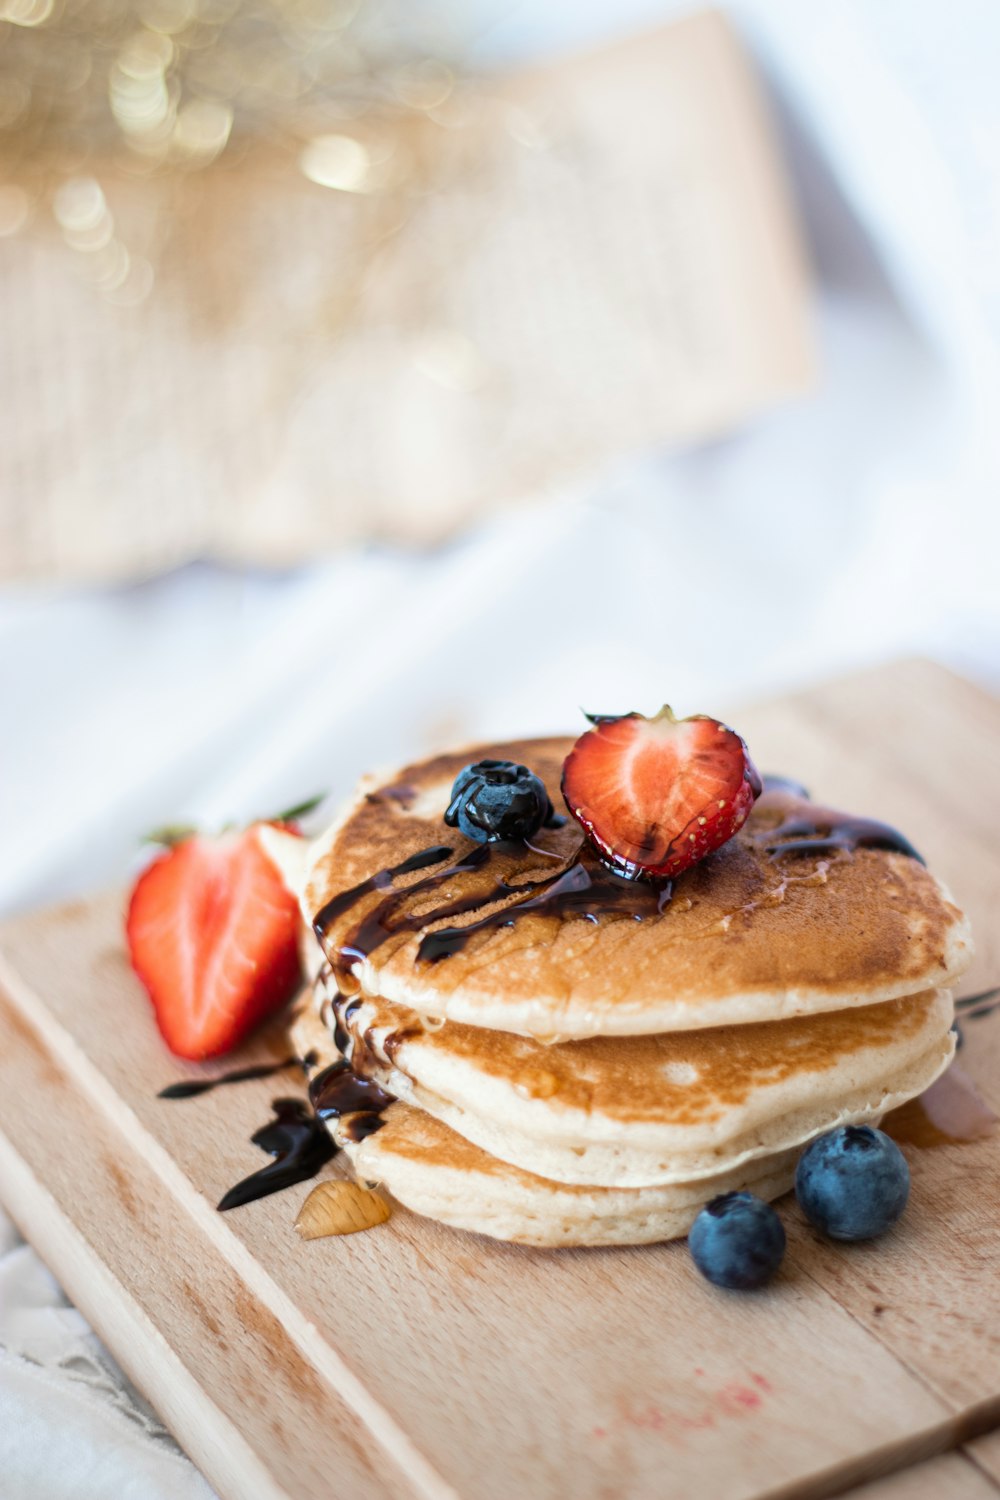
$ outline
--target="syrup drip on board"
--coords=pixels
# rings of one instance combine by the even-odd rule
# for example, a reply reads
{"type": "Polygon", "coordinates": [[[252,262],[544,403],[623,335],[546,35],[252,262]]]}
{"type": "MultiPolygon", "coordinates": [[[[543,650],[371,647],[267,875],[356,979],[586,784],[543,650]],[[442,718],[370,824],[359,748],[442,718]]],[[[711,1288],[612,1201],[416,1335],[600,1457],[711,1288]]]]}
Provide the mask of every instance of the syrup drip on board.
{"type": "MultiPolygon", "coordinates": [[[[311,1065],[309,1055],[305,1058],[290,1057],[276,1063],[255,1065],[233,1070],[209,1079],[186,1080],[167,1086],[158,1093],[157,1098],[172,1100],[196,1097],[222,1086],[269,1077],[292,1067],[307,1067],[311,1065]]],[[[311,1059],[315,1062],[315,1053],[311,1059]]]]}
{"type": "Polygon", "coordinates": [[[301,1099],[279,1098],[272,1102],[273,1118],[251,1135],[251,1142],[272,1156],[274,1160],[239,1182],[224,1195],[216,1207],[222,1212],[244,1205],[311,1178],[336,1155],[337,1149],[323,1124],[301,1099]]]}
{"type": "MultiPolygon", "coordinates": [[[[336,1154],[336,1148],[328,1134],[300,1100],[286,1098],[273,1101],[274,1118],[252,1135],[251,1142],[274,1156],[275,1161],[239,1182],[223,1196],[218,1205],[219,1211],[225,1211],[268,1195],[316,1175],[322,1165],[336,1154]]],[[[307,1070],[316,1065],[318,1055],[311,1050],[302,1057],[291,1057],[278,1062],[235,1069],[211,1079],[186,1080],[162,1089],[157,1097],[169,1100],[193,1098],[222,1086],[269,1077],[290,1067],[307,1070]]]]}
{"type": "Polygon", "coordinates": [[[880,1128],[900,1144],[909,1144],[923,1149],[970,1143],[996,1135],[1000,1120],[979,1093],[969,1076],[959,1067],[953,1065],[921,1095],[907,1102],[885,1116],[880,1128]]]}

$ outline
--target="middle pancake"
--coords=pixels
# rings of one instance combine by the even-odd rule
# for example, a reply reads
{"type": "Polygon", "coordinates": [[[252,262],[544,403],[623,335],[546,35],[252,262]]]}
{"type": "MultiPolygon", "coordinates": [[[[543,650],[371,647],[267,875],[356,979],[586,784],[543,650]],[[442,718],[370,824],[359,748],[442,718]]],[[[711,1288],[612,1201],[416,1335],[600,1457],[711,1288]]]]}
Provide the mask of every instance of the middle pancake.
{"type": "Polygon", "coordinates": [[[432,1031],[416,1012],[378,998],[317,993],[317,1007],[356,1072],[373,1079],[401,1099],[421,1108],[501,1160],[561,1183],[635,1187],[694,1181],[794,1146],[838,1125],[872,1120],[928,1087],[954,1055],[952,994],[934,988],[902,999],[779,1021],[632,1037],[601,1038],[545,1044],[531,1038],[450,1022],[432,1031]]]}

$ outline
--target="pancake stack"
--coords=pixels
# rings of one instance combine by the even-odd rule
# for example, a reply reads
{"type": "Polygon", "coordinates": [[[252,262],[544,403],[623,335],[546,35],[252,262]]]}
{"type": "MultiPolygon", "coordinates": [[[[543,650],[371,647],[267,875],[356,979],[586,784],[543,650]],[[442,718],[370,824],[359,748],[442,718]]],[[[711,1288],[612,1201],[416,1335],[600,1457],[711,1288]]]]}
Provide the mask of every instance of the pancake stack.
{"type": "Polygon", "coordinates": [[[641,1243],[684,1236],[702,1206],[720,1193],[744,1187],[769,1200],[788,1190],[803,1143],[839,1124],[870,1121],[925,1090],[953,1055],[951,983],[970,961],[966,919],[905,842],[890,829],[818,807],[789,783],[769,783],[737,836],[663,887],[613,876],[596,859],[573,820],[543,829],[527,843],[475,844],[442,821],[454,778],[468,762],[489,758],[524,763],[541,777],[555,806],[570,740],[548,739],[477,747],[410,766],[388,781],[366,783],[315,847],[298,882],[304,917],[319,941],[320,972],[294,1027],[296,1046],[311,1065],[310,1095],[361,1179],[381,1184],[409,1208],[459,1228],[543,1246],[641,1243]]]}

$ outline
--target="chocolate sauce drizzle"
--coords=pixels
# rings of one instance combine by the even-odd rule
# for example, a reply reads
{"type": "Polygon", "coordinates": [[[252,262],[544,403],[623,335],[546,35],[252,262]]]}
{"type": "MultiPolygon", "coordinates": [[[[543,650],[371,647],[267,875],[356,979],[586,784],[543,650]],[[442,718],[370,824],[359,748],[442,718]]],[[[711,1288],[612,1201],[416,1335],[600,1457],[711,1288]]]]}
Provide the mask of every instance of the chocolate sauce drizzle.
{"type": "MultiPolygon", "coordinates": [[[[577,917],[595,924],[607,917],[622,917],[640,921],[649,916],[662,915],[670,901],[674,884],[669,881],[658,884],[629,880],[610,871],[593,856],[581,852],[567,868],[543,880],[514,885],[501,878],[484,898],[476,899],[479,906],[507,897],[515,897],[514,902],[463,927],[448,927],[426,933],[421,940],[417,955],[417,962],[437,963],[460,951],[476,933],[490,929],[513,926],[518,919],[533,912],[556,916],[561,920],[577,917]]],[[[433,915],[439,917],[452,914],[442,911],[433,915]]]]}
{"type": "Polygon", "coordinates": [[[781,793],[790,794],[807,801],[811,800],[809,791],[800,783],[792,778],[770,773],[762,775],[762,793],[781,793]]]}
{"type": "Polygon", "coordinates": [[[250,1141],[274,1157],[274,1161],[239,1182],[224,1195],[217,1205],[219,1211],[224,1212],[264,1197],[315,1176],[323,1166],[336,1155],[337,1149],[324,1125],[301,1099],[281,1098],[272,1101],[273,1119],[253,1133],[250,1141]]]}
{"type": "Polygon", "coordinates": [[[418,795],[417,788],[407,783],[397,783],[366,794],[366,800],[370,803],[395,803],[406,809],[410,807],[418,795]]]}
{"type": "Polygon", "coordinates": [[[462,859],[400,891],[392,891],[375,906],[340,946],[338,956],[341,966],[356,960],[364,961],[371,953],[397,934],[422,930],[429,922],[478,909],[490,898],[479,894],[464,897],[437,907],[431,913],[419,916],[400,911],[404,905],[458,876],[475,872],[488,863],[497,844],[474,844],[462,859]]]}
{"type": "Polygon", "coordinates": [[[349,1001],[339,992],[333,1004],[334,1018],[334,1041],[337,1048],[343,1055],[347,1056],[351,1043],[351,1036],[347,1028],[347,1024],[353,1014],[362,1003],[362,996],[358,995],[349,1001]]]}
{"type": "Polygon", "coordinates": [[[963,1020],[978,1019],[996,1012],[1000,1007],[1000,986],[995,988],[957,999],[955,1003],[956,1010],[960,1013],[963,1020]]]}
{"type": "Polygon", "coordinates": [[[888,825],[874,820],[854,817],[831,810],[817,809],[813,817],[789,815],[776,827],[751,834],[774,856],[789,854],[819,854],[841,850],[852,852],[859,848],[881,849],[906,855],[925,865],[925,860],[902,834],[888,825]]]}
{"type": "MultiPolygon", "coordinates": [[[[817,808],[812,816],[788,816],[777,827],[751,834],[773,854],[796,853],[821,853],[839,850],[853,851],[858,848],[876,848],[905,854],[925,865],[924,859],[903,835],[889,825],[873,820],[855,817],[828,809],[817,808]]],[[[763,777],[763,793],[791,794],[801,800],[810,801],[810,793],[800,782],[780,775],[768,774],[763,777]]]]}
{"type": "MultiPolygon", "coordinates": [[[[549,855],[548,851],[516,841],[475,844],[458,861],[398,891],[390,890],[346,937],[331,960],[343,985],[353,961],[363,961],[384,944],[400,934],[421,932],[433,923],[474,912],[503,900],[504,907],[470,924],[423,934],[416,961],[434,964],[461,950],[475,933],[494,927],[509,926],[526,914],[539,912],[563,919],[576,917],[595,922],[608,917],[642,919],[663,914],[670,899],[673,884],[631,881],[608,870],[587,848],[580,848],[563,863],[563,868],[541,879],[512,882],[502,875],[480,890],[417,915],[402,908],[456,877],[486,868],[496,853],[527,852],[549,855]]],[[[435,845],[335,896],[316,916],[313,927],[322,945],[330,922],[369,892],[389,889],[395,876],[439,863],[453,851],[435,845]]]]}
{"type": "MultiPolygon", "coordinates": [[[[336,895],[317,913],[313,925],[317,938],[326,951],[342,988],[354,988],[351,964],[367,960],[381,945],[402,934],[421,933],[416,962],[434,965],[462,950],[478,932],[511,926],[532,913],[595,922],[610,918],[641,920],[663,916],[672,898],[673,883],[626,879],[612,871],[582,843],[573,854],[561,860],[562,867],[541,879],[510,880],[503,875],[476,891],[418,914],[412,910],[422,897],[456,877],[485,869],[497,851],[560,857],[522,841],[475,844],[455,862],[398,891],[391,888],[396,877],[444,862],[454,851],[444,846],[432,846],[336,895]],[[342,940],[335,954],[325,948],[330,924],[369,893],[388,892],[342,940]],[[499,908],[467,924],[426,930],[447,919],[474,913],[503,902],[499,908]]],[[[749,833],[775,860],[781,856],[853,851],[859,848],[875,848],[898,852],[924,862],[909,841],[889,825],[817,807],[808,814],[790,813],[775,827],[749,833]]],[[[790,779],[770,775],[764,780],[765,791],[809,797],[804,788],[790,779]]]]}
{"type": "MultiPolygon", "coordinates": [[[[388,888],[397,877],[441,862],[453,853],[449,846],[431,846],[416,853],[394,866],[378,871],[374,875],[332,898],[316,915],[313,921],[313,929],[321,944],[327,928],[342,912],[349,909],[366,894],[388,888]]],[[[411,890],[416,890],[426,882],[420,882],[411,890]]]]}
{"type": "Polygon", "coordinates": [[[167,1086],[158,1093],[157,1098],[172,1100],[196,1097],[222,1086],[269,1077],[289,1068],[311,1066],[309,1057],[302,1059],[293,1056],[276,1063],[255,1065],[233,1070],[209,1079],[186,1080],[167,1086]]]}
{"type": "Polygon", "coordinates": [[[384,1124],[383,1114],[396,1098],[372,1080],[354,1072],[351,1064],[344,1057],[322,1071],[309,1085],[309,1095],[316,1117],[321,1121],[340,1120],[340,1135],[356,1142],[372,1134],[384,1124]]]}

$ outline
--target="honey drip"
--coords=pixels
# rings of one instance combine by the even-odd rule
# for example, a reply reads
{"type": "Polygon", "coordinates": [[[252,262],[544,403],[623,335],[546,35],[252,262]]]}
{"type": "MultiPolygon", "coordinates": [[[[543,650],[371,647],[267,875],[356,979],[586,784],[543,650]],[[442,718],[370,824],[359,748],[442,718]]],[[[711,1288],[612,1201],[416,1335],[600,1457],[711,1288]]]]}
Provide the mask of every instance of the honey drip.
{"type": "Polygon", "coordinates": [[[996,1133],[1000,1120],[983,1098],[972,1081],[962,1068],[952,1065],[947,1072],[918,1097],[890,1112],[883,1121],[881,1128],[897,1142],[925,1149],[969,1143],[988,1138],[996,1133]]]}

